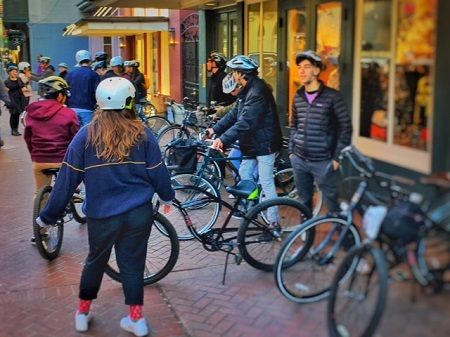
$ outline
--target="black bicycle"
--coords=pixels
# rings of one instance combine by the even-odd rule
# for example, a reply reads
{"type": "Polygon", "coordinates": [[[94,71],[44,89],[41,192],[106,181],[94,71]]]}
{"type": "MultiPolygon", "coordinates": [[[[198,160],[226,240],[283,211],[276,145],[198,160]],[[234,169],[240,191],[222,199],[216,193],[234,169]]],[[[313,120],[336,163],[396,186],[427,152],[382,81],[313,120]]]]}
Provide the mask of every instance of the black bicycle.
{"type": "MultiPolygon", "coordinates": [[[[170,273],[176,264],[179,254],[179,243],[176,232],[169,220],[158,211],[159,205],[156,201],[154,209],[154,222],[152,226],[151,233],[148,241],[144,275],[144,285],[149,285],[157,282],[170,273]]],[[[121,282],[121,275],[117,263],[114,249],[113,248],[105,273],[114,280],[121,282]]]]}
{"type": "Polygon", "coordinates": [[[41,256],[50,261],[56,258],[59,254],[62,245],[64,228],[64,223],[73,219],[81,224],[86,224],[86,217],[82,210],[82,205],[84,201],[84,192],[82,189],[78,188],[66,207],[63,214],[56,222],[57,223],[44,228],[40,227],[35,221],[42,209],[46,206],[59,170],[59,168],[51,168],[42,170],[45,175],[52,177],[51,184],[42,187],[37,193],[34,200],[33,211],[33,229],[36,245],[41,256]]]}
{"type": "MultiPolygon", "coordinates": [[[[450,180],[447,175],[422,178],[423,183],[434,188],[438,193],[419,207],[417,194],[410,193],[397,186],[396,191],[404,191],[384,215],[377,216],[365,216],[365,228],[368,241],[363,245],[352,248],[338,268],[331,287],[327,313],[327,319],[330,336],[335,337],[351,336],[360,337],[369,337],[374,334],[381,320],[387,298],[389,279],[389,270],[405,262],[412,276],[404,278],[422,286],[424,290],[429,290],[433,293],[441,292],[446,282],[446,276],[450,271],[450,210],[449,201],[450,180]],[[348,272],[350,264],[356,264],[347,278],[343,281],[343,274],[348,272]]],[[[412,291],[412,301],[416,297],[412,291]]]]}

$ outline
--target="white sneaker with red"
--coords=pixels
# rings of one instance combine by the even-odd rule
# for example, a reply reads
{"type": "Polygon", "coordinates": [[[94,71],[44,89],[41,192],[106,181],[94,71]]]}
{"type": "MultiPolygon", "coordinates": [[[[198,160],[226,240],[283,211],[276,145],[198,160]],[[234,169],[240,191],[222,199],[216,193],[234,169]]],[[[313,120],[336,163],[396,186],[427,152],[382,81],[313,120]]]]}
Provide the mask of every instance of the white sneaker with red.
{"type": "Polygon", "coordinates": [[[124,330],[132,333],[136,336],[140,337],[147,336],[149,333],[149,329],[146,321],[144,317],[136,321],[131,320],[131,319],[129,315],[127,316],[122,318],[120,322],[120,327],[124,330]]]}
{"type": "Polygon", "coordinates": [[[84,332],[88,331],[89,325],[90,322],[92,317],[90,313],[86,314],[82,313],[79,313],[79,311],[76,311],[75,318],[75,330],[78,332],[84,332]]]}

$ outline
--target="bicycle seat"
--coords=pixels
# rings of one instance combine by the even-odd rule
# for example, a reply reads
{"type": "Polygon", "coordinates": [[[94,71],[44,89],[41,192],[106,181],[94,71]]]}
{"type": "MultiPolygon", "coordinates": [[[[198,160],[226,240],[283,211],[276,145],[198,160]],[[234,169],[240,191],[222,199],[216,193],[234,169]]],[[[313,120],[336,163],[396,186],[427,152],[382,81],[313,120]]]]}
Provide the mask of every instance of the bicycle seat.
{"type": "Polygon", "coordinates": [[[59,168],[46,168],[48,169],[43,169],[42,172],[43,174],[48,175],[54,175],[58,173],[59,172],[59,168]]]}
{"type": "Polygon", "coordinates": [[[257,185],[254,181],[250,180],[243,180],[238,183],[238,184],[234,186],[230,186],[226,187],[226,190],[233,195],[237,197],[246,198],[253,192],[254,192],[257,187],[257,185]]]}

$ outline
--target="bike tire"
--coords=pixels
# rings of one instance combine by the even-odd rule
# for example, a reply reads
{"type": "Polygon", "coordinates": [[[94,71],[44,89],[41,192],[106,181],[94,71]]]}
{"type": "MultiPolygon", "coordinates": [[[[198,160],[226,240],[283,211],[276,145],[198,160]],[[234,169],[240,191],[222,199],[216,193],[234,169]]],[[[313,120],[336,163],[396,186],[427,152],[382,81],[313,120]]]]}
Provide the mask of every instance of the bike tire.
{"type": "Polygon", "coordinates": [[[274,198],[263,202],[253,207],[248,211],[239,227],[237,235],[237,240],[242,258],[249,264],[255,268],[265,271],[272,271],[280,248],[287,235],[304,221],[311,217],[311,213],[307,207],[297,200],[286,198],[274,198]],[[271,232],[268,226],[265,213],[270,207],[278,207],[279,219],[279,224],[282,230],[281,236],[277,237],[271,232]]]}
{"type": "Polygon", "coordinates": [[[373,336],[381,320],[385,305],[388,291],[388,265],[381,250],[368,244],[351,249],[338,268],[332,283],[327,311],[327,322],[329,333],[331,337],[353,336],[364,337],[369,337],[373,336]],[[347,272],[349,263],[350,265],[356,260],[358,264],[348,279],[342,283],[343,274],[347,272]],[[364,307],[371,304],[366,302],[373,301],[373,309],[370,311],[364,307]],[[344,324],[346,310],[349,316],[349,323],[344,324]],[[358,289],[359,284],[363,289],[358,289]]]}
{"type": "Polygon", "coordinates": [[[86,215],[83,213],[82,208],[83,203],[85,198],[83,193],[79,193],[81,192],[78,188],[77,190],[69,203],[71,212],[74,220],[79,223],[84,225],[87,221],[86,215]]]}
{"type": "Polygon", "coordinates": [[[155,106],[152,103],[148,102],[142,106],[142,111],[146,117],[153,117],[157,114],[157,110],[155,106]]]}
{"type": "Polygon", "coordinates": [[[52,190],[52,186],[46,185],[39,190],[35,198],[33,208],[33,229],[36,246],[40,255],[45,259],[52,261],[59,255],[62,245],[64,228],[62,219],[58,220],[56,224],[52,225],[45,229],[41,228],[36,222],[36,219],[39,215],[42,209],[46,206],[52,190]]]}
{"type": "MultiPolygon", "coordinates": [[[[144,275],[144,285],[148,285],[156,283],[169,274],[173,269],[178,259],[179,253],[179,243],[175,229],[168,219],[158,212],[155,217],[153,226],[149,237],[148,244],[144,275]]],[[[105,273],[115,281],[122,282],[121,276],[115,258],[114,251],[112,253],[105,270],[105,273]]]]}
{"type": "Polygon", "coordinates": [[[150,128],[153,132],[156,136],[157,135],[164,129],[171,126],[171,124],[166,118],[159,116],[147,116],[147,120],[145,122],[146,126],[150,128]]]}
{"type": "MultiPolygon", "coordinates": [[[[196,238],[198,239],[200,235],[204,233],[214,226],[219,216],[221,208],[220,197],[219,192],[215,189],[213,184],[205,179],[202,179],[202,184],[198,186],[192,185],[181,185],[173,186],[175,191],[175,199],[180,203],[173,206],[169,214],[164,214],[176,227],[177,234],[180,241],[190,240],[196,238]]],[[[173,185],[174,179],[189,178],[187,174],[182,174],[171,177],[173,185]]]]}
{"type": "Polygon", "coordinates": [[[319,301],[328,297],[332,280],[336,269],[336,262],[339,263],[345,256],[348,246],[360,245],[361,239],[358,230],[354,224],[350,224],[349,231],[351,236],[347,236],[344,242],[329,260],[325,260],[326,255],[334,246],[341,230],[347,225],[346,219],[335,217],[323,216],[310,219],[292,233],[285,241],[275,262],[274,275],[276,284],[281,293],[288,299],[296,303],[313,303],[319,301]],[[310,276],[317,271],[319,276],[310,276]]]}

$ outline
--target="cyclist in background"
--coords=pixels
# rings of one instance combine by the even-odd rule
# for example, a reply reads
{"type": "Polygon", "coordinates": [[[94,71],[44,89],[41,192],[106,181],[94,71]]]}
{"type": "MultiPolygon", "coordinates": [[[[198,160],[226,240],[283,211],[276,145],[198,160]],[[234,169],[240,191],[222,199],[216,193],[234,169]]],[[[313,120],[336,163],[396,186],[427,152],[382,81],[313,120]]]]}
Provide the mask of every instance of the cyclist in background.
{"type": "Polygon", "coordinates": [[[68,74],[68,67],[67,63],[63,62],[62,62],[58,64],[59,75],[58,76],[64,79],[65,79],[68,74]]]}
{"type": "Polygon", "coordinates": [[[20,62],[18,65],[19,75],[18,75],[22,82],[23,82],[24,86],[22,89],[22,91],[25,97],[26,101],[26,105],[28,105],[30,101],[30,98],[32,94],[31,79],[30,81],[31,75],[31,65],[27,62],[20,62]]]}
{"type": "MultiPolygon", "coordinates": [[[[43,169],[60,167],[69,144],[79,129],[79,124],[76,112],[64,105],[67,99],[70,94],[67,82],[61,78],[56,76],[52,76],[39,81],[39,94],[43,99],[32,103],[26,108],[24,138],[31,157],[35,184],[35,193],[44,186],[49,185],[51,181],[51,177],[41,173],[43,169]]],[[[30,240],[34,243],[34,237],[30,240]]]]}
{"type": "Polygon", "coordinates": [[[135,87],[136,91],[136,103],[139,103],[143,99],[147,98],[147,91],[144,74],[139,71],[139,62],[135,60],[124,61],[125,73],[129,75],[129,79],[135,87]]]}
{"type": "Polygon", "coordinates": [[[132,82],[120,77],[114,77],[102,81],[97,88],[96,95],[99,108],[96,112],[92,123],[80,130],[70,145],[47,205],[35,221],[42,227],[55,223],[64,210],[78,185],[84,180],[86,191],[84,210],[87,217],[89,252],[82,272],[79,291],[80,303],[75,315],[75,329],[80,332],[86,332],[89,327],[91,302],[97,298],[104,272],[114,246],[122,281],[125,303],[129,306],[130,314],[121,319],[120,324],[121,328],[138,336],[146,336],[149,331],[142,309],[144,296],[143,285],[147,244],[153,221],[152,197],[156,192],[163,201],[171,201],[175,194],[171,186],[170,175],[162,160],[159,147],[151,131],[135,118],[132,112],[135,90],[132,82]]]}
{"type": "MultiPolygon", "coordinates": [[[[281,130],[274,98],[271,90],[265,82],[258,77],[258,64],[249,57],[240,54],[226,63],[228,67],[232,69],[232,75],[237,83],[242,86],[238,95],[237,105],[212,128],[208,130],[210,135],[216,133],[219,137],[214,140],[213,147],[219,149],[226,147],[238,140],[242,153],[246,156],[252,156],[256,159],[246,159],[242,161],[239,171],[242,180],[253,180],[253,173],[256,166],[258,170],[259,180],[268,200],[277,197],[273,175],[276,153],[281,150],[282,146],[281,130]]],[[[273,207],[268,210],[268,216],[273,235],[281,236],[281,229],[278,222],[278,210],[273,207]]]]}
{"type": "Polygon", "coordinates": [[[40,68],[39,66],[40,73],[36,74],[32,73],[31,78],[31,80],[37,82],[47,77],[53,76],[55,75],[53,66],[50,64],[51,60],[51,58],[47,56],[41,56],[39,59],[40,68]]]}
{"type": "Polygon", "coordinates": [[[215,101],[217,105],[222,105],[226,106],[233,103],[237,98],[228,93],[224,93],[222,89],[222,82],[225,76],[227,75],[225,71],[227,59],[221,54],[216,51],[211,51],[208,57],[207,66],[207,70],[210,74],[207,90],[207,105],[209,106],[212,101],[215,101]]]}
{"type": "Polygon", "coordinates": [[[78,50],[75,56],[78,66],[73,69],[67,76],[67,82],[71,89],[71,95],[68,101],[68,106],[77,112],[81,127],[91,122],[96,104],[95,91],[97,86],[100,81],[98,74],[91,69],[91,56],[88,50],[78,50]]]}
{"type": "Polygon", "coordinates": [[[115,56],[111,58],[110,63],[110,69],[104,74],[103,79],[109,78],[112,77],[123,77],[124,73],[124,61],[122,56],[115,56]]]}
{"type": "MultiPolygon", "coordinates": [[[[14,107],[11,104],[10,99],[8,94],[7,89],[3,81],[0,81],[0,101],[4,101],[3,102],[7,109],[10,109],[14,107]]],[[[0,132],[0,149],[3,145],[4,147],[4,142],[1,136],[1,129],[0,132]]],[[[0,115],[1,117],[2,110],[0,107],[0,115]]]]}

